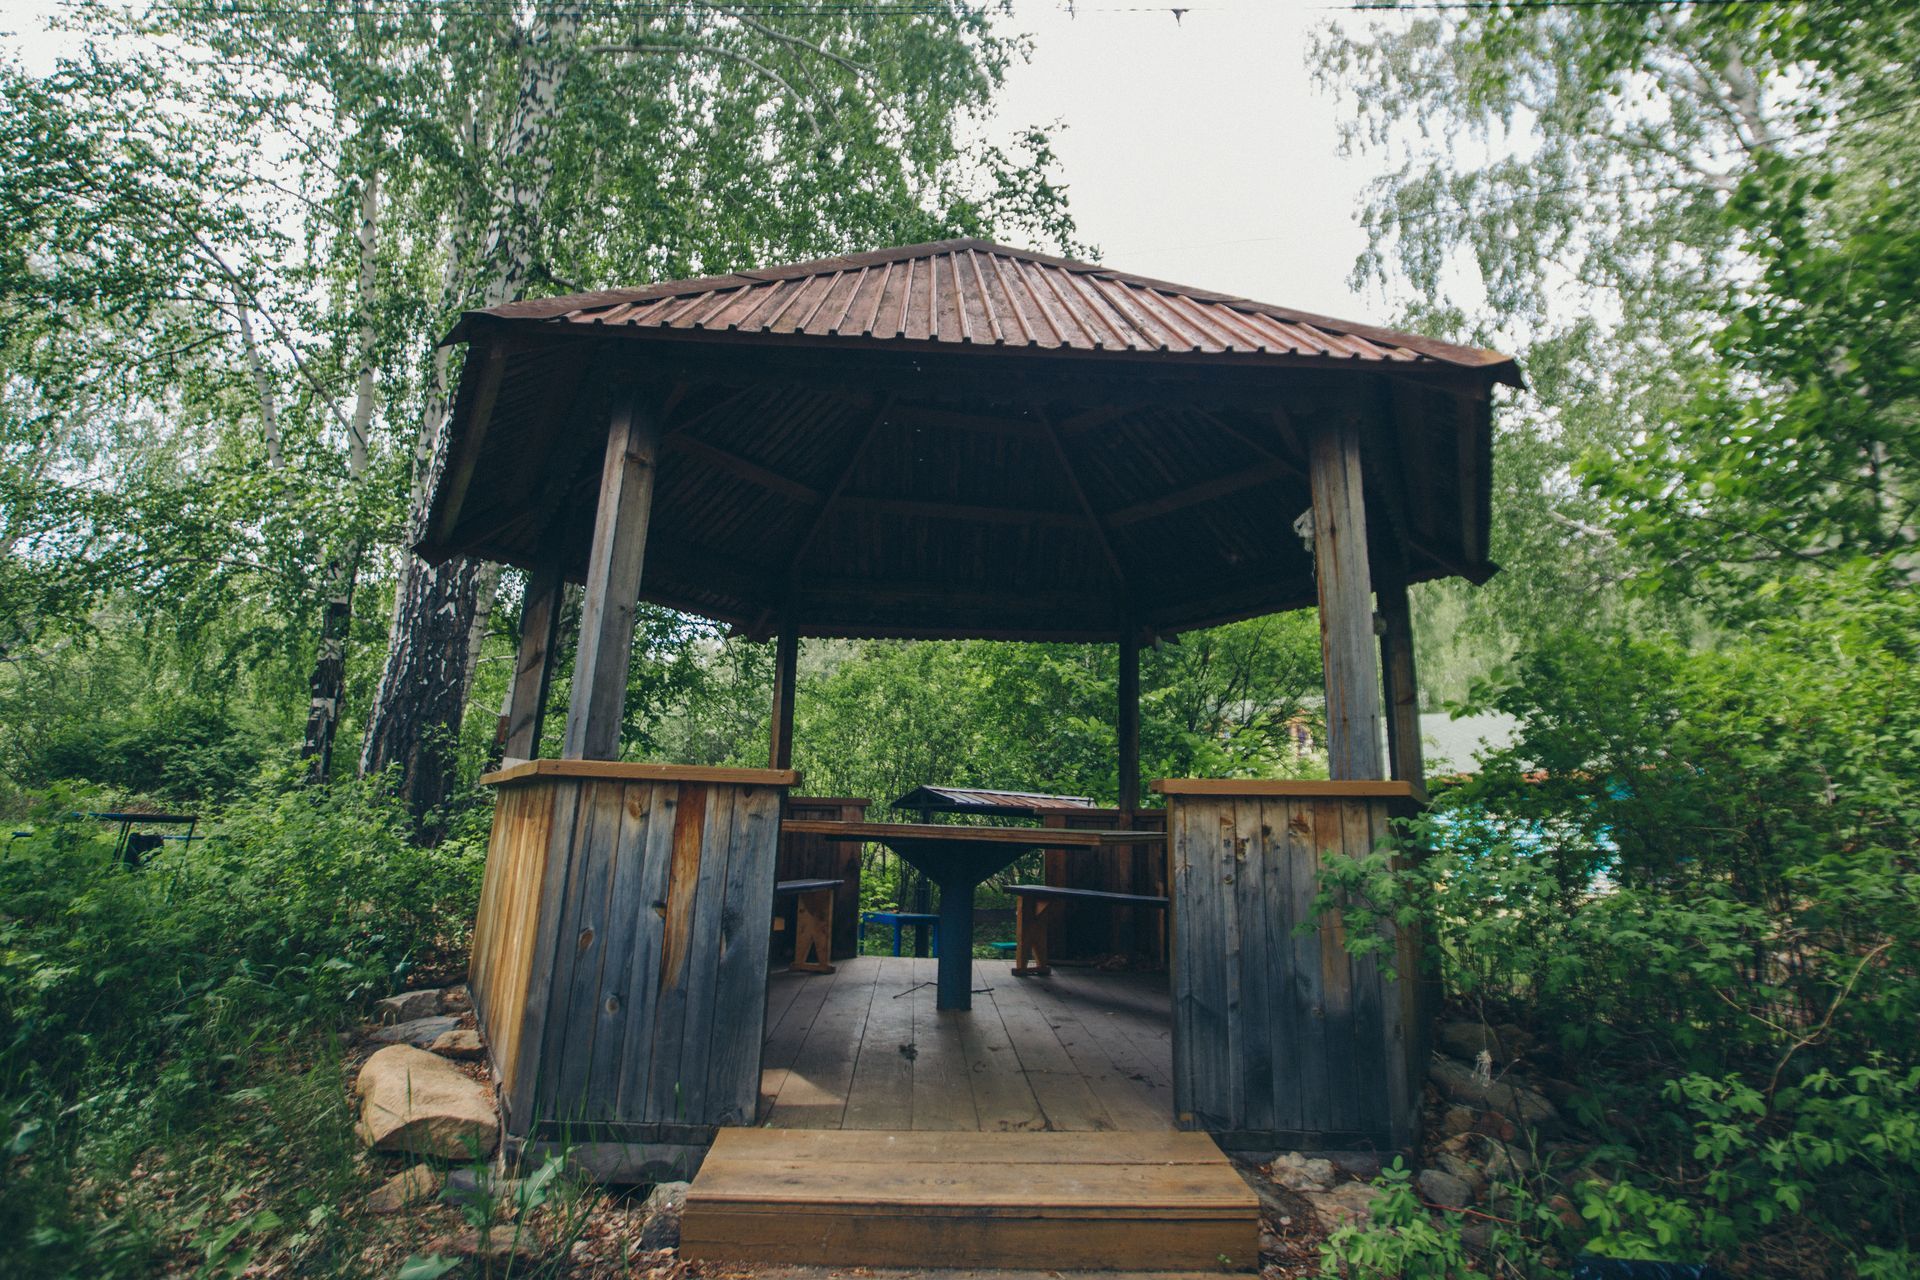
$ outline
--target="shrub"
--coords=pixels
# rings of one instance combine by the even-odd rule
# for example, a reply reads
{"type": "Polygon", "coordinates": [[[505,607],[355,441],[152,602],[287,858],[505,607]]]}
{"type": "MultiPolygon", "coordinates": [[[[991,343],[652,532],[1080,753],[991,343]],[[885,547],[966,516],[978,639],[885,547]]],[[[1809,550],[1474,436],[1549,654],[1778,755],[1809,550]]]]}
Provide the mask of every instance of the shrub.
{"type": "Polygon", "coordinates": [[[1340,870],[1333,883],[1366,909],[1427,920],[1447,990],[1491,1020],[1519,1019],[1548,1034],[1546,1066],[1577,1084],[1576,1112],[1601,1144],[1598,1179],[1572,1197],[1586,1220],[1585,1248],[1608,1255],[1700,1258],[1770,1274],[1896,1273],[1915,1262],[1909,1246],[1920,1216],[1920,872],[1920,682],[1914,679],[1920,600],[1863,579],[1803,590],[1786,617],[1703,654],[1666,641],[1572,634],[1550,637],[1478,692],[1483,703],[1519,718],[1518,741],[1446,791],[1409,836],[1429,853],[1420,868],[1395,875],[1383,853],[1340,870]]]}
{"type": "Polygon", "coordinates": [[[55,795],[31,831],[0,851],[0,1132],[7,1166],[0,1187],[0,1275],[138,1270],[147,1228],[115,1218],[113,1183],[146,1149],[204,1117],[211,1107],[236,1105],[262,1067],[293,1046],[325,1045],[349,1006],[388,989],[417,964],[441,964],[460,947],[475,906],[480,859],[465,842],[422,851],[407,840],[405,815],[373,786],[348,782],[324,790],[263,791],[236,806],[190,847],[168,846],[135,872],[121,865],[99,824],[63,816],[90,804],[85,796],[55,795]]]}

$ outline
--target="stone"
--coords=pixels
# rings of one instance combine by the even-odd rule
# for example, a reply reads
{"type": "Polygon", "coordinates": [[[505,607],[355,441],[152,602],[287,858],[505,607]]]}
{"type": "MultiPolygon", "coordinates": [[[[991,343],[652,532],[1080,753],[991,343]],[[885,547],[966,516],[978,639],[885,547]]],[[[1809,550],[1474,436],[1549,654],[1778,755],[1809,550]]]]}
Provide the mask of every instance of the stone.
{"type": "Polygon", "coordinates": [[[368,1038],[376,1043],[389,1044],[409,1044],[423,1049],[442,1035],[458,1027],[458,1018],[451,1015],[431,1015],[380,1027],[370,1033],[368,1038]]]}
{"type": "Polygon", "coordinates": [[[639,1247],[643,1250],[677,1249],[679,1243],[681,1215],[690,1184],[682,1180],[654,1185],[643,1205],[646,1216],[639,1238],[639,1247]]]}
{"type": "Polygon", "coordinates": [[[1351,1177],[1369,1181],[1379,1176],[1384,1166],[1381,1156],[1374,1152],[1328,1152],[1325,1158],[1337,1172],[1351,1177]]]}
{"type": "Polygon", "coordinates": [[[1295,1192],[1326,1191],[1332,1186],[1334,1175],[1333,1164],[1327,1159],[1306,1157],[1297,1152],[1287,1152],[1277,1155],[1270,1165],[1270,1178],[1279,1185],[1295,1192]]]}
{"type": "Polygon", "coordinates": [[[520,1182],[493,1169],[464,1166],[449,1171],[441,1200],[464,1209],[486,1210],[494,1220],[512,1220],[519,1212],[518,1194],[520,1182]]]}
{"type": "Polygon", "coordinates": [[[1472,1200],[1471,1189],[1465,1181],[1441,1169],[1429,1168],[1421,1171],[1416,1180],[1416,1187],[1422,1199],[1430,1204],[1450,1209],[1459,1209],[1468,1206],[1472,1200]]]}
{"type": "Polygon", "coordinates": [[[462,1013],[472,1008],[470,993],[465,983],[443,989],[439,992],[438,1013],[462,1013]]]}
{"type": "Polygon", "coordinates": [[[512,1225],[493,1226],[482,1236],[478,1229],[470,1227],[459,1232],[438,1237],[431,1242],[427,1252],[477,1258],[496,1264],[509,1261],[532,1262],[538,1255],[538,1241],[531,1233],[512,1225]]]}
{"type": "Polygon", "coordinates": [[[1434,1157],[1433,1166],[1458,1179],[1476,1195],[1483,1190],[1487,1182],[1487,1173],[1462,1156],[1446,1151],[1441,1151],[1434,1157]]]}
{"type": "Polygon", "coordinates": [[[441,1056],[461,1060],[476,1060],[485,1056],[486,1047],[477,1030],[471,1028],[457,1027],[441,1034],[426,1046],[430,1051],[441,1056]]]}
{"type": "Polygon", "coordinates": [[[1459,1105],[1449,1105],[1442,1115],[1439,1127],[1442,1133],[1451,1136],[1468,1132],[1473,1128],[1476,1118],[1476,1112],[1470,1107],[1459,1105]]]}
{"type": "Polygon", "coordinates": [[[440,1011],[441,991],[436,989],[405,992],[379,1000],[375,1005],[375,1021],[382,1025],[408,1022],[435,1014],[440,1011]]]}
{"type": "Polygon", "coordinates": [[[377,1214],[390,1214],[430,1199],[439,1191],[440,1176],[427,1163],[417,1163],[395,1174],[368,1195],[363,1202],[368,1211],[377,1214]]]}
{"type": "Polygon", "coordinates": [[[1529,1089],[1497,1080],[1490,1083],[1480,1079],[1473,1068],[1451,1059],[1436,1057],[1430,1066],[1429,1077],[1444,1093],[1458,1103],[1497,1113],[1504,1117],[1530,1125],[1542,1125],[1558,1122],[1558,1113],[1552,1103],[1542,1095],[1529,1089]]]}
{"type": "Polygon", "coordinates": [[[1506,1063],[1523,1056],[1534,1046],[1534,1038],[1517,1025],[1508,1023],[1494,1028],[1468,1019],[1442,1022],[1435,1030],[1436,1039],[1443,1052],[1471,1064],[1484,1049],[1497,1062],[1506,1063]]]}
{"type": "Polygon", "coordinates": [[[498,1142],[498,1117],[492,1101],[491,1090],[461,1072],[447,1060],[408,1045],[392,1045],[375,1052],[360,1069],[354,1084],[359,1099],[361,1136],[372,1148],[449,1159],[464,1159],[491,1154],[498,1142]]]}
{"type": "Polygon", "coordinates": [[[1372,1202],[1383,1193],[1367,1182],[1347,1182],[1327,1191],[1302,1193],[1313,1209],[1323,1230],[1330,1231],[1347,1222],[1363,1223],[1370,1217],[1372,1202]]]}

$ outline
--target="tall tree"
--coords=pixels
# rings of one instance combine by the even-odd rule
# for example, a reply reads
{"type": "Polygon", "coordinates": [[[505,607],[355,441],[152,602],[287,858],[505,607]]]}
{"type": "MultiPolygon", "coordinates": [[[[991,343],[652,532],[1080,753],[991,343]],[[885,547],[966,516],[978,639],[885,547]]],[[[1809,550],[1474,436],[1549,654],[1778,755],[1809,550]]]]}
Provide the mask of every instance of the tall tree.
{"type": "Polygon", "coordinates": [[[1707,448],[1716,428],[1698,393],[1729,373],[1724,353],[1705,340],[1756,299],[1761,256],[1739,210],[1780,162],[1834,165],[1833,144],[1858,136],[1854,115],[1891,106],[1861,72],[1892,65],[1905,23],[1895,7],[1872,0],[1838,22],[1815,22],[1802,4],[1759,2],[1734,6],[1492,6],[1438,14],[1418,8],[1324,31],[1311,53],[1317,76],[1351,102],[1348,145],[1393,156],[1394,168],[1376,181],[1362,217],[1374,240],[1355,272],[1360,282],[1392,287],[1417,321],[1521,348],[1536,395],[1504,420],[1497,457],[1495,555],[1506,571],[1473,599],[1444,600],[1438,616],[1499,651],[1541,621],[1581,624],[1621,602],[1615,584],[1664,576],[1660,552],[1621,546],[1632,503],[1663,490],[1666,515],[1689,510],[1701,537],[1727,536],[1678,491],[1695,450],[1707,448]],[[1589,484],[1607,473],[1640,495],[1589,484]],[[1833,75],[1847,49],[1853,73],[1833,75]]]}
{"type": "Polygon", "coordinates": [[[256,131],[256,149],[233,155],[263,204],[281,192],[283,218],[305,230],[298,313],[277,318],[261,381],[288,380],[342,472],[320,587],[326,620],[310,684],[307,751],[322,769],[341,715],[349,600],[371,540],[399,544],[386,664],[366,718],[362,768],[393,769],[417,814],[436,808],[452,785],[453,746],[495,590],[492,569],[458,561],[430,567],[405,552],[435,481],[438,444],[457,370],[436,341],[460,310],[519,297],[717,271],[882,242],[1000,229],[1060,243],[1071,233],[1040,134],[1012,154],[962,143],[1021,47],[973,5],[914,3],[813,7],[540,3],[380,6],[329,3],[242,13],[157,1],[131,13],[96,5],[79,11],[96,30],[166,37],[169,74],[256,131]]]}

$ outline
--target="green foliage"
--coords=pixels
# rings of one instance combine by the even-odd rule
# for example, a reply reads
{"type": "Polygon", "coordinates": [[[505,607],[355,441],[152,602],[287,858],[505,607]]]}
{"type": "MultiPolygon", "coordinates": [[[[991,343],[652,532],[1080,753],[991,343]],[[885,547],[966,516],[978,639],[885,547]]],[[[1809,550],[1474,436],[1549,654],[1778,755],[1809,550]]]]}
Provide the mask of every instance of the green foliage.
{"type": "MultiPolygon", "coordinates": [[[[352,1005],[389,988],[420,963],[442,963],[460,945],[476,904],[479,858],[457,843],[426,852],[407,843],[405,819],[371,786],[355,784],[319,791],[289,788],[283,779],[230,809],[204,843],[168,847],[135,872],[119,864],[99,824],[63,816],[91,805],[84,796],[58,792],[26,835],[12,840],[0,856],[0,1120],[6,1135],[7,1171],[0,1185],[0,1271],[33,1275],[142,1270],[151,1251],[178,1240],[179,1226],[136,1212],[107,1192],[160,1141],[235,1124],[303,1144],[352,1142],[336,1071],[328,1067],[332,1031],[352,1005]],[[321,1057],[311,1068],[276,1066],[293,1049],[321,1057]]],[[[326,1198],[319,1193],[276,1216],[240,1216],[220,1202],[203,1205],[206,1262],[221,1266],[267,1234],[284,1250],[326,1198]]],[[[195,1136],[177,1160],[234,1160],[232,1150],[195,1136]]],[[[182,1174],[189,1198],[199,1184],[182,1174]]]]}
{"type": "Polygon", "coordinates": [[[1410,835],[1431,853],[1417,870],[1393,874],[1384,852],[1337,870],[1330,883],[1361,911],[1426,921],[1447,986],[1491,1019],[1514,1018],[1549,1034],[1551,1067],[1577,1084],[1576,1114],[1605,1143],[1604,1178],[1576,1190],[1592,1251],[1622,1256],[1743,1260],[1771,1274],[1801,1273],[1823,1261],[1865,1270],[1903,1257],[1920,1204],[1920,1052],[1911,1030],[1920,1011],[1920,728],[1920,683],[1913,679],[1920,599],[1882,590],[1879,575],[1866,569],[1791,588],[1792,611],[1706,653],[1654,638],[1555,635],[1482,686],[1484,703],[1521,719],[1517,742],[1483,757],[1479,772],[1443,793],[1410,835]]]}
{"type": "Polygon", "coordinates": [[[1368,1221],[1359,1226],[1350,1221],[1336,1228],[1324,1245],[1321,1275],[1352,1280],[1462,1280],[1475,1272],[1459,1232],[1460,1214],[1447,1214],[1439,1224],[1430,1218],[1413,1185],[1411,1173],[1397,1156],[1374,1183],[1381,1193],[1372,1203],[1368,1221]]]}

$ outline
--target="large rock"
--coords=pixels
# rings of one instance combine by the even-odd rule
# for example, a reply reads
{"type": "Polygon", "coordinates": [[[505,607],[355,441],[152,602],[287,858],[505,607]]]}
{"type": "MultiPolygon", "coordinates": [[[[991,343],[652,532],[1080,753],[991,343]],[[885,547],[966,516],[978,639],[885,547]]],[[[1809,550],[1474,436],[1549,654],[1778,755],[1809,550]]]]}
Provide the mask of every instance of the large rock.
{"type": "Polygon", "coordinates": [[[1472,1200],[1471,1189],[1465,1181],[1438,1168],[1428,1168],[1419,1172],[1416,1185],[1421,1198],[1428,1203],[1449,1209],[1459,1209],[1468,1206],[1472,1200]]]}
{"type": "Polygon", "coordinates": [[[382,1025],[407,1022],[441,1012],[441,1000],[442,992],[438,989],[405,992],[379,1000],[375,1006],[375,1020],[382,1025]]]}
{"type": "Polygon", "coordinates": [[[1494,1111],[1528,1125],[1543,1125],[1558,1121],[1558,1113],[1550,1101],[1537,1092],[1501,1081],[1485,1082],[1472,1068],[1450,1059],[1436,1057],[1431,1064],[1429,1078],[1448,1096],[1457,1102],[1483,1110],[1494,1111]]]}
{"type": "Polygon", "coordinates": [[[446,1159],[460,1159],[491,1154],[498,1142],[498,1120],[489,1089],[460,1072],[449,1061],[408,1045],[392,1045],[373,1054],[361,1068],[354,1087],[360,1101],[360,1129],[363,1139],[374,1149],[400,1151],[446,1159]]]}
{"type": "Polygon", "coordinates": [[[367,1037],[376,1043],[391,1044],[410,1044],[423,1049],[445,1034],[457,1028],[459,1019],[452,1015],[432,1015],[408,1020],[376,1029],[367,1037]]]}
{"type": "Polygon", "coordinates": [[[690,1184],[683,1181],[656,1184],[643,1205],[646,1216],[639,1241],[640,1249],[647,1250],[673,1249],[679,1246],[681,1215],[690,1184]]]}
{"type": "Polygon", "coordinates": [[[1344,1183],[1328,1191],[1301,1193],[1303,1198],[1311,1205],[1324,1230],[1330,1231],[1347,1222],[1364,1223],[1370,1216],[1372,1204],[1383,1192],[1369,1183],[1355,1181],[1344,1183]]]}
{"type": "Polygon", "coordinates": [[[368,1211],[379,1214],[391,1214],[432,1198],[439,1190],[439,1176],[430,1165],[423,1162],[411,1166],[394,1175],[367,1196],[364,1203],[368,1211]]]}
{"type": "Polygon", "coordinates": [[[1438,1043],[1445,1052],[1471,1064],[1484,1049],[1496,1062],[1504,1063],[1525,1055],[1533,1046],[1533,1037],[1518,1026],[1507,1023],[1495,1028],[1475,1021],[1459,1020],[1440,1023],[1435,1032],[1438,1043]]]}
{"type": "Polygon", "coordinates": [[[1333,1165],[1327,1159],[1306,1157],[1297,1152],[1282,1152],[1269,1165],[1271,1179],[1281,1186],[1296,1192],[1323,1191],[1331,1187],[1334,1179],[1333,1165]]]}
{"type": "Polygon", "coordinates": [[[485,1045],[477,1030],[470,1028],[455,1028],[441,1034],[426,1046],[431,1052],[441,1056],[461,1060],[477,1060],[485,1055],[485,1045]]]}

